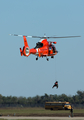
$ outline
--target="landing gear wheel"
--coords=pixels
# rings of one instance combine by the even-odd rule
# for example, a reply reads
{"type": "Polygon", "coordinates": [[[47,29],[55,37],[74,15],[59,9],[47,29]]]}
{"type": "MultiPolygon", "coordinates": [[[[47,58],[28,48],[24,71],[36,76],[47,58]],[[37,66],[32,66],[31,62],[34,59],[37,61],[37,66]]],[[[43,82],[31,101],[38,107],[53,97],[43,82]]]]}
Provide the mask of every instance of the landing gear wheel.
{"type": "Polygon", "coordinates": [[[49,61],[49,58],[47,58],[47,61],[49,61]]]}
{"type": "Polygon", "coordinates": [[[51,56],[51,58],[54,58],[54,56],[51,56]]]}
{"type": "Polygon", "coordinates": [[[35,59],[38,60],[38,57],[35,59]]]}

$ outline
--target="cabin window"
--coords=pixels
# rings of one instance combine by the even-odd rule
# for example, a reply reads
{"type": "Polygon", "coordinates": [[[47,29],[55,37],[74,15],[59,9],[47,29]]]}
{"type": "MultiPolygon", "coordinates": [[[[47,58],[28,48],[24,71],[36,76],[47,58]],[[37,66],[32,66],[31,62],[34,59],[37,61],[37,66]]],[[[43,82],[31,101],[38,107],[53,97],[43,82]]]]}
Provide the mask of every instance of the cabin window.
{"type": "Polygon", "coordinates": [[[43,43],[39,42],[37,43],[36,44],[36,45],[34,49],[43,47],[43,43]]]}

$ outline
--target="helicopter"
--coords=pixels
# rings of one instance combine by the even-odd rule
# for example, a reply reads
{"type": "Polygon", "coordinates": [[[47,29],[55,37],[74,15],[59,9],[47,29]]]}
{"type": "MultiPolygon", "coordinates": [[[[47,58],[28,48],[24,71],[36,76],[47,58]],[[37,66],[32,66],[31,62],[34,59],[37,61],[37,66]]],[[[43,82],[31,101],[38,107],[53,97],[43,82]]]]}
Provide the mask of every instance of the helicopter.
{"type": "Polygon", "coordinates": [[[57,48],[53,45],[57,43],[56,41],[51,42],[53,41],[49,41],[46,39],[57,38],[68,38],[77,37],[81,37],[79,36],[71,36],[57,37],[47,37],[44,35],[43,37],[37,36],[30,36],[24,35],[12,34],[8,34],[10,35],[23,37],[24,43],[23,49],[20,48],[20,52],[21,56],[26,56],[27,57],[31,54],[38,56],[36,58],[37,61],[38,59],[38,57],[46,57],[46,58],[47,61],[49,61],[49,58],[47,58],[49,56],[51,56],[51,58],[55,58],[53,57],[59,52],[55,49],[57,48]],[[30,49],[27,41],[27,37],[32,38],[40,38],[40,41],[36,43],[36,46],[35,47],[30,49]]]}

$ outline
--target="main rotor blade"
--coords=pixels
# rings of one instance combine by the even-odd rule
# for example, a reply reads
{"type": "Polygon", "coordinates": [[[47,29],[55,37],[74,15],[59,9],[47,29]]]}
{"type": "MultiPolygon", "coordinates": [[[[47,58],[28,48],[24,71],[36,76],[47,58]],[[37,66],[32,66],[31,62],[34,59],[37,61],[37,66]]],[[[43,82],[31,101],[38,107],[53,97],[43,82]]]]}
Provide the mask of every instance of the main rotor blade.
{"type": "Polygon", "coordinates": [[[60,37],[46,37],[47,39],[52,38],[69,38],[78,37],[82,37],[80,36],[64,36],[60,37]]]}
{"type": "Polygon", "coordinates": [[[32,38],[32,36],[23,35],[13,34],[8,34],[12,36],[12,35],[15,36],[23,37],[24,36],[32,38]]]}
{"type": "Polygon", "coordinates": [[[56,37],[50,37],[42,36],[44,37],[36,36],[30,36],[24,35],[12,34],[8,34],[10,35],[22,37],[25,36],[25,37],[34,38],[47,39],[54,38],[58,39],[56,38],[69,38],[78,37],[82,37],[80,36],[68,36],[56,37]]]}
{"type": "Polygon", "coordinates": [[[23,36],[31,38],[43,38],[39,36],[31,36],[23,35],[13,34],[9,34],[9,35],[13,36],[11,35],[16,36],[23,37],[23,36]]]}

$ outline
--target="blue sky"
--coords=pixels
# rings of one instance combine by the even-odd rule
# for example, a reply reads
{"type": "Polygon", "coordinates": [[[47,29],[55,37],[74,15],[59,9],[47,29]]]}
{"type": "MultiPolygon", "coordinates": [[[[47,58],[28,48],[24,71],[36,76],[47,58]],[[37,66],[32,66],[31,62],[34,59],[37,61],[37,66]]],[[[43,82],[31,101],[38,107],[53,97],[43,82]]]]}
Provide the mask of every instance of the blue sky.
{"type": "MultiPolygon", "coordinates": [[[[0,52],[1,50],[0,59],[0,93],[4,96],[15,96],[32,97],[38,95],[44,95],[45,93],[49,95],[53,94],[61,95],[59,94],[75,95],[78,89],[79,90],[84,91],[84,1],[82,0],[45,0],[13,0],[15,1],[7,0],[1,0],[0,3],[0,52]],[[26,57],[20,56],[19,48],[24,46],[23,45],[23,39],[24,38],[20,37],[9,36],[9,34],[20,34],[42,36],[46,33],[46,36],[54,36],[52,35],[61,36],[80,35],[82,36],[78,38],[58,39],[51,39],[51,41],[57,41],[56,48],[59,52],[55,57],[54,59],[49,58],[49,61],[46,61],[46,58],[39,58],[38,62],[37,60],[36,62],[36,56],[32,55],[31,54],[28,58],[26,57]],[[53,83],[54,85],[55,80],[58,80],[59,84],[59,88],[57,90],[56,88],[52,89],[53,83]]],[[[38,39],[27,38],[30,49],[31,48],[35,47],[36,43],[40,40],[38,39]]]]}

